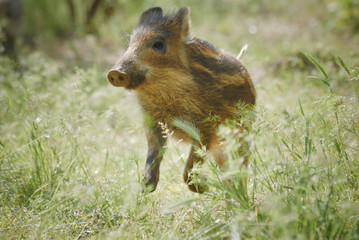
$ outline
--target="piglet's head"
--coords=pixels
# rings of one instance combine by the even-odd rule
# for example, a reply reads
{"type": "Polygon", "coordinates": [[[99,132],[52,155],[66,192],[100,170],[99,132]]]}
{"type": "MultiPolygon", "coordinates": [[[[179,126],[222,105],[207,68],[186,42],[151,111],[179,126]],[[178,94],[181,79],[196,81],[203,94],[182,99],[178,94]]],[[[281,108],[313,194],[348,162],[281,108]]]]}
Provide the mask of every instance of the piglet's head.
{"type": "Polygon", "coordinates": [[[169,16],[164,16],[161,7],[153,7],[142,13],[138,24],[130,36],[128,49],[115,65],[108,73],[107,77],[110,83],[117,87],[124,87],[128,89],[134,89],[150,79],[154,79],[164,76],[165,72],[180,68],[185,64],[183,63],[185,54],[184,46],[188,40],[188,34],[190,22],[189,15],[189,8],[185,7],[179,10],[175,15],[169,16]]]}

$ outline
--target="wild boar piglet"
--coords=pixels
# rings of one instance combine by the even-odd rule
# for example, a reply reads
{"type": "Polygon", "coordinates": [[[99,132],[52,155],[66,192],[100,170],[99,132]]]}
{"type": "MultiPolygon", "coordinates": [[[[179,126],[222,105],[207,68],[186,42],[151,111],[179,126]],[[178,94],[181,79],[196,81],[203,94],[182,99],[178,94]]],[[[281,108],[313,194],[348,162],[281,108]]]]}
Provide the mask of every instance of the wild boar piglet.
{"type": "MultiPolygon", "coordinates": [[[[144,187],[153,192],[156,188],[159,180],[160,166],[164,152],[164,147],[167,138],[163,134],[163,125],[172,133],[174,137],[193,144],[183,172],[183,179],[191,191],[202,193],[206,186],[192,183],[191,170],[196,162],[204,162],[196,149],[200,146],[205,146],[212,154],[217,163],[220,170],[226,170],[226,155],[223,151],[217,133],[218,127],[226,118],[238,118],[235,113],[238,109],[238,102],[247,109],[251,109],[255,103],[256,93],[249,74],[244,66],[233,56],[205,41],[194,37],[189,34],[190,22],[190,9],[186,6],[173,15],[164,15],[161,7],[154,7],[143,12],[137,25],[130,36],[128,49],[109,72],[107,77],[112,85],[125,88],[134,91],[137,96],[145,114],[146,135],[148,142],[148,153],[142,181],[144,187]],[[184,122],[193,127],[199,134],[199,138],[195,139],[175,123],[179,121],[184,122]]],[[[247,157],[243,165],[247,165],[247,157]]]]}

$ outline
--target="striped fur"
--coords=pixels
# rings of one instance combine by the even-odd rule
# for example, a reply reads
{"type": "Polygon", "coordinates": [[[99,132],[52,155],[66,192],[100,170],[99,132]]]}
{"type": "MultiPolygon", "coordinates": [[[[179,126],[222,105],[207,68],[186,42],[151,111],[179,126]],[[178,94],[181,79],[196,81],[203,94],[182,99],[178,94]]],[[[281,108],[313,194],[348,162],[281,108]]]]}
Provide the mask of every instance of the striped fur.
{"type": "Polygon", "coordinates": [[[233,56],[205,41],[191,36],[189,32],[190,23],[189,14],[189,8],[183,8],[177,14],[162,16],[162,9],[155,7],[143,12],[138,25],[131,34],[129,47],[124,55],[114,67],[119,73],[128,75],[131,83],[124,87],[135,91],[144,110],[146,115],[147,134],[149,149],[144,175],[144,186],[156,188],[159,177],[159,167],[162,160],[164,139],[161,133],[162,129],[158,123],[164,124],[169,130],[174,132],[175,137],[193,144],[192,149],[185,168],[183,177],[191,191],[204,192],[203,186],[194,186],[191,181],[190,171],[195,162],[204,162],[196,154],[195,148],[200,144],[172,123],[176,118],[187,122],[194,126],[200,132],[200,142],[211,151],[221,170],[226,168],[226,156],[221,149],[217,135],[217,128],[225,119],[234,117],[235,105],[240,101],[250,108],[255,104],[256,93],[249,74],[244,66],[233,56]],[[164,43],[165,50],[161,51],[154,51],[153,46],[158,41],[164,43]],[[216,121],[208,121],[215,116],[216,121]]]}

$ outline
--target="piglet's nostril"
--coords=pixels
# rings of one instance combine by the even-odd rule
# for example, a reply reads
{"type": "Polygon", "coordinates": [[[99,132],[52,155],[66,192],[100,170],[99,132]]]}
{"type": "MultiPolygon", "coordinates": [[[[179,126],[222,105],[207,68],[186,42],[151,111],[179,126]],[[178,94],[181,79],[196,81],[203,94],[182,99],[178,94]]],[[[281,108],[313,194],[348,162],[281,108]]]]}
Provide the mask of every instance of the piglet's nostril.
{"type": "Polygon", "coordinates": [[[115,86],[120,87],[126,87],[129,83],[130,80],[128,75],[125,73],[121,71],[117,70],[112,70],[108,73],[107,77],[110,83],[115,86]]]}

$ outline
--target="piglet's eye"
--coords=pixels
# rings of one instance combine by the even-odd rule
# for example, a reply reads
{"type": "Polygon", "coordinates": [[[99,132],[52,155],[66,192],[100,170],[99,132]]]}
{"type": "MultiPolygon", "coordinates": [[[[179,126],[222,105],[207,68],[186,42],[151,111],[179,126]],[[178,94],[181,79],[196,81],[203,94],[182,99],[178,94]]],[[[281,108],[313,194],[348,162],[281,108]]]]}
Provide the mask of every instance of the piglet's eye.
{"type": "Polygon", "coordinates": [[[152,46],[152,47],[156,52],[164,54],[162,53],[165,53],[165,45],[163,40],[158,40],[156,41],[155,41],[153,45],[152,46]]]}

